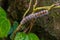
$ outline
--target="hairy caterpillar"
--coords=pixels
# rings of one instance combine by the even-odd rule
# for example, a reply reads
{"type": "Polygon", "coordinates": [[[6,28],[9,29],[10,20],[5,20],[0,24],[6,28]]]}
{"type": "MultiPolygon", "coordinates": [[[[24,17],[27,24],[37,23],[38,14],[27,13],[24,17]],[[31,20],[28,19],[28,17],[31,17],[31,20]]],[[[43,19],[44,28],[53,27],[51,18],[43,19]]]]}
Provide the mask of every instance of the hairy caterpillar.
{"type": "Polygon", "coordinates": [[[48,10],[43,10],[34,14],[31,14],[22,19],[21,24],[24,24],[32,19],[37,19],[37,18],[48,14],[48,10]]]}

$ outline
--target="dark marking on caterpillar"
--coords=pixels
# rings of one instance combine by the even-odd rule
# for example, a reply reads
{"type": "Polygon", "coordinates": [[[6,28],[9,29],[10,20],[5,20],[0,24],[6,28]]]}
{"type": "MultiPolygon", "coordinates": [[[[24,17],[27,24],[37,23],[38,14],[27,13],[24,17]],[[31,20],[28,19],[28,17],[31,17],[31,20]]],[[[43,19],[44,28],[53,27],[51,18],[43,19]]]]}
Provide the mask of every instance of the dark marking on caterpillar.
{"type": "Polygon", "coordinates": [[[24,24],[32,19],[37,19],[37,18],[48,14],[48,10],[42,10],[42,11],[32,14],[29,15],[22,19],[21,24],[24,24]]]}

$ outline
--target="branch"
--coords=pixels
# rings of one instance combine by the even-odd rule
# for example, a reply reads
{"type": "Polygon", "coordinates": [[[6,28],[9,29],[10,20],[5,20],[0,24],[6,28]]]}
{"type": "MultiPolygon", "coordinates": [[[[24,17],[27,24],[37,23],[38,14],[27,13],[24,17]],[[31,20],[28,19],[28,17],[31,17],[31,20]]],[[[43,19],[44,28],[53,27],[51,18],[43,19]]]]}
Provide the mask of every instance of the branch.
{"type": "Polygon", "coordinates": [[[23,18],[24,18],[26,14],[27,14],[30,9],[32,1],[33,0],[30,0],[29,6],[25,13],[24,12],[23,18]]]}

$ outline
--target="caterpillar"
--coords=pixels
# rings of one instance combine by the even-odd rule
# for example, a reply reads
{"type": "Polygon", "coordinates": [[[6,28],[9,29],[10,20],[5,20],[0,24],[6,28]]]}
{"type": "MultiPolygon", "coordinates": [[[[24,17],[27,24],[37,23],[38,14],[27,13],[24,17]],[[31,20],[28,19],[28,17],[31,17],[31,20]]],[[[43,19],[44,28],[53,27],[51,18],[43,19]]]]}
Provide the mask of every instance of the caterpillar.
{"type": "Polygon", "coordinates": [[[37,19],[37,18],[48,14],[48,10],[43,10],[34,14],[31,14],[22,19],[23,20],[19,23],[24,24],[32,19],[37,19]]]}
{"type": "Polygon", "coordinates": [[[58,2],[55,2],[55,6],[60,6],[60,1],[56,1],[58,2]]]}

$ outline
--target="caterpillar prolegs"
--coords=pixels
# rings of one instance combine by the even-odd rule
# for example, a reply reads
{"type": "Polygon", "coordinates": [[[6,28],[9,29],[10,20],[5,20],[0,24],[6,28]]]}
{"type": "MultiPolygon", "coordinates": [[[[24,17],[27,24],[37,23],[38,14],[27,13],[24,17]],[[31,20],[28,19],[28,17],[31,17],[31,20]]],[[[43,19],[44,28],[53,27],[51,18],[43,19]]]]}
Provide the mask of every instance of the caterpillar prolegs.
{"type": "Polygon", "coordinates": [[[48,10],[42,10],[42,11],[32,14],[29,15],[22,19],[21,24],[24,24],[32,19],[37,19],[37,18],[48,14],[48,10]]]}

